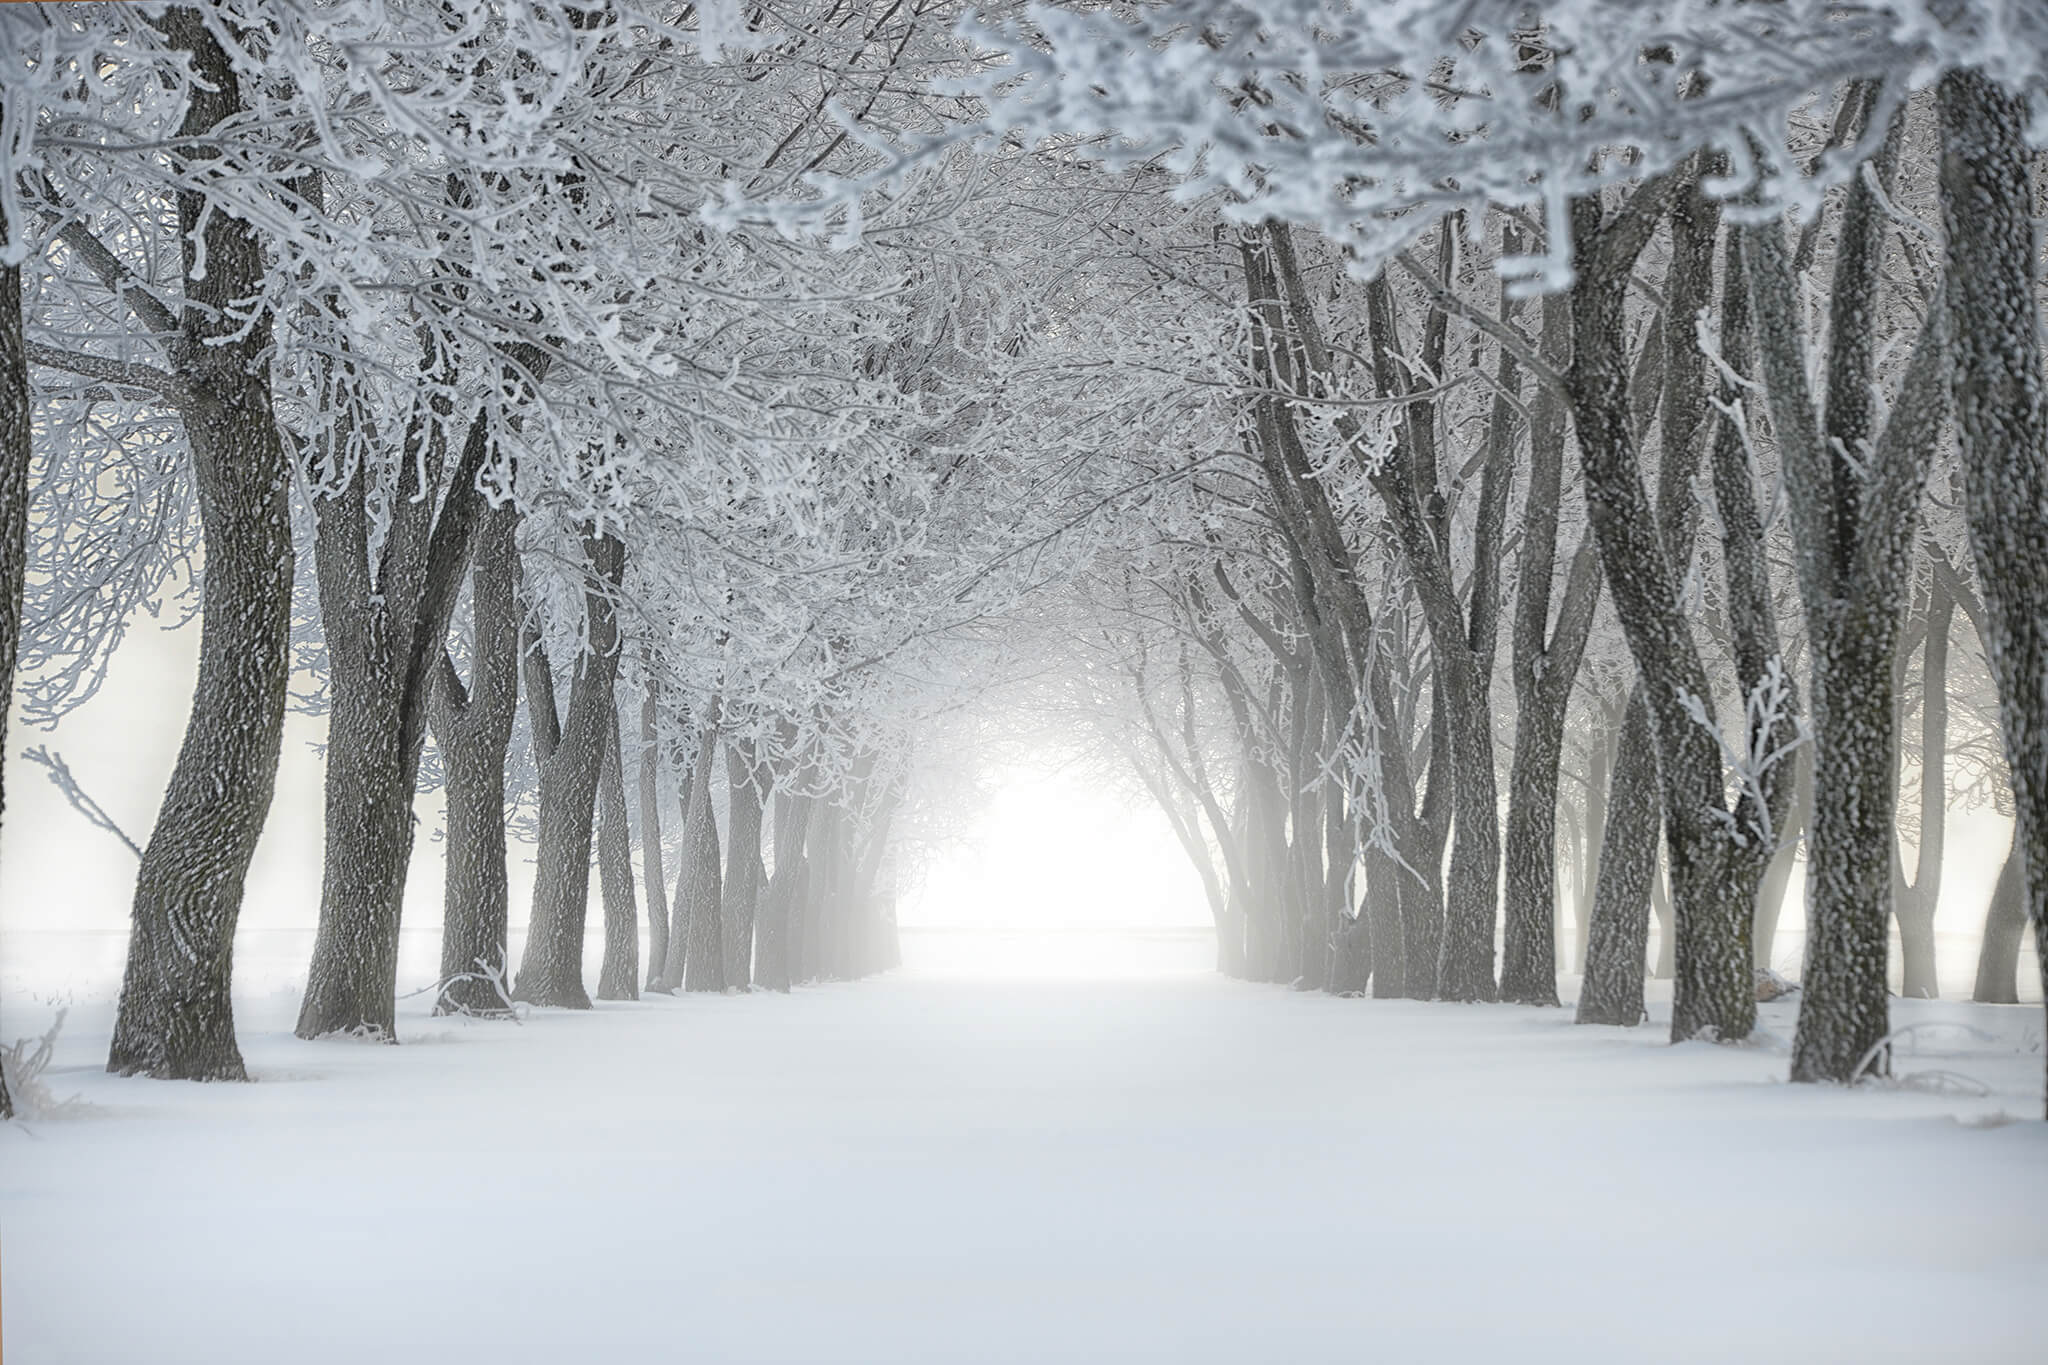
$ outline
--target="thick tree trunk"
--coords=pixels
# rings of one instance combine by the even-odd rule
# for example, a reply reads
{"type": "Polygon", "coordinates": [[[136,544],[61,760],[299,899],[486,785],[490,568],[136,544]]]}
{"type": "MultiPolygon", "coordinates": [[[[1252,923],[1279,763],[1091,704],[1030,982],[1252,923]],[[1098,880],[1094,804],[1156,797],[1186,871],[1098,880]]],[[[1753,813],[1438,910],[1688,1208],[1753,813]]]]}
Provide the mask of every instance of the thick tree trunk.
{"type": "Polygon", "coordinates": [[[1894,698],[1899,634],[1909,605],[1911,548],[1916,538],[1921,497],[1945,416],[1946,325],[1941,307],[1931,308],[1891,414],[1880,421],[1874,397],[1886,219],[1878,202],[1904,128],[1896,123],[1879,156],[1848,187],[1838,238],[1831,298],[1825,410],[1817,409],[1808,387],[1808,349],[1780,225],[1767,223],[1741,230],[1741,259],[1750,276],[1758,346],[1793,526],[1798,582],[1808,628],[1816,801],[1808,842],[1807,946],[1791,1072],[1793,1081],[1849,1081],[1888,1032],[1887,965],[1896,842],[1898,743],[1894,698]]]}
{"type": "Polygon", "coordinates": [[[761,843],[763,820],[763,796],[751,743],[733,742],[726,749],[729,789],[727,853],[721,900],[721,941],[725,987],[744,990],[751,982],[758,901],[764,876],[761,843]]]}
{"type": "Polygon", "coordinates": [[[638,998],[639,964],[638,910],[634,890],[631,835],[624,783],[619,724],[614,706],[600,771],[598,823],[598,852],[600,887],[604,908],[604,950],[597,993],[600,1000],[633,1000],[638,998]]]}
{"type": "Polygon", "coordinates": [[[669,919],[659,807],[659,750],[656,721],[658,705],[656,685],[651,675],[647,679],[641,719],[641,739],[637,769],[644,888],[646,893],[649,940],[647,986],[654,990],[664,971],[670,938],[669,919]]]}
{"type": "Polygon", "coordinates": [[[340,1033],[395,1041],[395,991],[399,902],[412,849],[413,774],[403,749],[403,727],[398,705],[402,683],[393,677],[394,661],[373,644],[368,658],[329,646],[334,663],[325,784],[322,914],[297,1032],[308,1038],[340,1033]]]}
{"type": "Polygon", "coordinates": [[[471,687],[465,691],[451,659],[443,652],[433,695],[431,722],[442,760],[447,821],[441,973],[443,988],[435,1011],[505,1017],[509,1012],[510,966],[507,953],[508,883],[504,805],[505,763],[518,705],[519,628],[517,527],[520,513],[509,503],[486,513],[479,527],[471,569],[473,630],[471,687]]]}
{"type": "MultiPolygon", "coordinates": [[[[1589,508],[1608,584],[1648,701],[1664,807],[1665,840],[1677,934],[1672,1039],[1740,1040],[1753,1029],[1756,1007],[1749,939],[1756,887],[1769,856],[1753,828],[1781,811],[1786,788],[1773,769],[1729,811],[1726,776],[1717,742],[1686,706],[1688,697],[1705,706],[1712,691],[1678,593],[1690,517],[1672,504],[1705,400],[1697,355],[1678,345],[1670,355],[1686,358],[1687,373],[1669,374],[1662,506],[1653,508],[1644,486],[1629,411],[1622,308],[1631,272],[1664,207],[1679,197],[1671,292],[1697,296],[1711,261],[1711,237],[1691,166],[1646,183],[1609,222],[1591,198],[1574,205],[1577,284],[1573,297],[1574,357],[1568,376],[1589,508]]],[[[1738,462],[1742,444],[1726,417],[1715,428],[1715,479],[1736,641],[1738,681],[1746,692],[1758,685],[1778,651],[1761,571],[1761,537],[1748,485],[1732,486],[1722,466],[1738,462]]],[[[1723,301],[1731,364],[1739,367],[1745,324],[1741,275],[1731,270],[1723,301]]],[[[1775,748],[1791,723],[1781,715],[1764,738],[1775,748]]]]}
{"type": "MultiPolygon", "coordinates": [[[[540,811],[533,906],[514,997],[538,1005],[583,1009],[590,1007],[582,970],[596,796],[608,732],[616,724],[613,690],[618,664],[618,628],[608,588],[616,589],[624,573],[624,548],[615,536],[585,538],[589,570],[600,582],[585,593],[589,646],[577,659],[559,740],[540,762],[540,811]]],[[[527,699],[538,746],[553,708],[553,679],[547,676],[544,690],[529,683],[527,699]]],[[[528,656],[544,676],[548,667],[536,641],[528,656]]]]}
{"type": "Polygon", "coordinates": [[[2017,1004],[2017,979],[2019,959],[2026,923],[2026,871],[2021,850],[2015,845],[2004,861],[1988,906],[1973,995],[1978,1003],[2017,1004]]]}
{"type": "MultiPolygon", "coordinates": [[[[273,795],[289,673],[293,562],[289,501],[292,471],[272,413],[267,366],[273,331],[267,314],[245,317],[249,300],[265,297],[265,251],[252,224],[210,209],[203,191],[185,190],[176,196],[184,268],[185,308],[171,346],[184,387],[183,422],[194,463],[205,552],[199,673],[191,718],[139,872],[127,962],[108,1066],[114,1073],[190,1079],[246,1079],[234,1032],[230,991],[232,945],[248,868],[273,795]]],[[[217,124],[242,113],[237,70],[195,10],[174,8],[158,21],[172,45],[190,53],[198,76],[173,157],[192,179],[203,180],[218,153],[202,141],[217,124]]]]}
{"type": "MultiPolygon", "coordinates": [[[[5,756],[9,702],[12,696],[22,622],[27,557],[26,518],[32,439],[19,265],[0,266],[0,817],[5,811],[5,756]]],[[[4,1074],[0,1074],[0,1118],[12,1117],[13,1106],[4,1074]]],[[[9,246],[14,245],[14,225],[0,217],[0,232],[9,246]]]]}
{"type": "Polygon", "coordinates": [[[505,757],[511,725],[474,725],[467,716],[448,725],[435,722],[443,769],[447,820],[441,977],[444,984],[435,1012],[505,1016],[509,1003],[499,992],[510,988],[506,940],[509,898],[504,810],[505,757]],[[503,985],[493,985],[487,976],[494,971],[503,985]]]}
{"type": "Polygon", "coordinates": [[[1657,837],[1660,828],[1659,785],[1647,703],[1638,685],[1627,706],[1608,801],[1609,815],[1600,847],[1584,977],[1576,1013],[1576,1023],[1634,1026],[1645,1019],[1644,985],[1651,885],[1656,873],[1657,837]]]}
{"type": "Polygon", "coordinates": [[[1940,185],[1949,246],[1947,301],[1951,316],[1955,413],[1966,488],[1971,538],[1987,613],[1985,643],[2000,690],[2000,713],[2016,813],[2015,845],[2025,856],[2028,917],[2035,929],[2044,985],[2048,987],[2048,611],[2048,520],[2040,496],[2048,484],[2048,404],[2044,404],[2030,154],[2025,140],[2029,106],[1977,72],[1951,72],[1938,87],[1944,140],[1940,185]]]}

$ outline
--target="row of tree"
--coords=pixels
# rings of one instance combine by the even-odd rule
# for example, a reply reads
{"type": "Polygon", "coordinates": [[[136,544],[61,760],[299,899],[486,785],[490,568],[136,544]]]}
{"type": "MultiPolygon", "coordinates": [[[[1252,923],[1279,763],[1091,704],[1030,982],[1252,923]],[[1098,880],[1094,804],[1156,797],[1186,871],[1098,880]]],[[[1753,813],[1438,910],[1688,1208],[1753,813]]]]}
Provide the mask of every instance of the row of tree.
{"type": "MultiPolygon", "coordinates": [[[[1807,933],[1793,1078],[1844,1081],[1886,1065],[1888,930],[1898,922],[1910,994],[1935,991],[1932,928],[1956,745],[1954,695],[1981,705],[1952,650],[1961,612],[1994,693],[2003,764],[1969,778],[2008,784],[2018,831],[1987,934],[1985,994],[2009,997],[2021,902],[2038,930],[2048,906],[2041,634],[2048,568],[2035,157],[2025,138],[2048,47],[2037,7],[1871,3],[1849,24],[1831,6],[1395,5],[1366,25],[1341,4],[1208,4],[1125,17],[1043,10],[981,35],[994,51],[984,126],[1055,140],[1140,184],[1165,171],[1182,197],[1207,190],[1212,248],[1184,239],[1141,258],[1160,291],[1210,303],[1206,325],[1228,339],[1189,363],[1183,330],[1168,330],[1155,365],[1197,369],[1231,404],[1208,428],[1243,447],[1216,458],[1191,441],[1185,534],[1090,599],[1152,627],[1157,647],[1101,666],[1137,699],[1129,758],[1174,822],[1210,891],[1228,971],[1378,993],[1555,1004],[1559,782],[1582,783],[1591,871],[1580,1020],[1627,1024],[1642,1018],[1647,920],[1661,862],[1674,946],[1673,1039],[1747,1037],[1795,849],[1805,849],[1807,933]],[[1606,618],[1619,630],[1631,678],[1596,677],[1584,716],[1595,758],[1572,773],[1563,766],[1571,701],[1606,618]],[[1901,729],[1918,711],[1916,811],[1900,820],[1901,729]]],[[[866,188],[952,149],[944,137],[902,140],[866,188]]]]}
{"type": "Polygon", "coordinates": [[[392,1037],[401,903],[421,784],[445,790],[447,871],[441,1008],[502,1014],[516,1001],[587,1008],[583,945],[594,850],[606,923],[600,997],[857,976],[895,961],[888,830],[904,789],[904,740],[928,694],[875,666],[916,667],[979,602],[957,547],[989,530],[958,515],[1003,468],[968,468],[928,437],[959,415],[921,376],[947,350],[920,313],[957,267],[925,245],[875,245],[857,258],[704,227],[695,212],[722,183],[763,191],[829,165],[846,140],[821,113],[835,99],[910,116],[937,96],[892,89],[926,59],[921,15],[802,5],[726,33],[689,7],[229,4],[33,7],[6,14],[6,269],[0,300],[8,680],[31,722],[51,723],[92,695],[136,611],[185,610],[202,630],[193,715],[141,863],[110,1070],[163,1077],[241,1078],[229,989],[243,882],[270,808],[287,706],[326,715],[325,846],[318,930],[297,1032],[392,1037]],[[536,882],[522,959],[508,962],[507,829],[535,840],[536,882]],[[632,860],[644,865],[650,951],[642,973],[632,860]]]}
{"type": "Polygon", "coordinates": [[[939,0],[687,6],[225,3],[31,9],[5,21],[8,281],[0,290],[10,530],[7,637],[29,719],[49,722],[90,694],[136,610],[189,606],[203,630],[195,712],[142,867],[113,1068],[162,1076],[238,1076],[228,992],[234,922],[293,700],[327,714],[326,860],[301,1034],[392,1033],[400,902],[419,787],[446,792],[446,1005],[587,1004],[582,946],[594,852],[607,930],[599,995],[860,974],[894,957],[886,893],[904,821],[931,815],[922,733],[975,697],[1045,706],[1158,800],[1205,883],[1226,972],[1356,993],[1556,1004],[1560,904],[1576,908],[1583,1021],[1639,1022],[1651,906],[1665,904],[1676,1038],[1744,1038],[1800,850],[1808,921],[1794,1077],[1845,1080],[1884,1064],[1890,924],[1899,925],[1908,994],[1929,994],[1946,813],[1956,800],[2010,804],[2018,826],[1980,977],[2011,982],[2022,923],[2048,913],[2048,700],[2040,694],[2048,471],[2028,104],[2048,61],[2038,10],[2020,2],[1831,4],[1388,2],[1368,25],[1338,0],[1102,11],[1016,6],[973,28],[939,0]],[[524,958],[507,983],[507,833],[533,837],[538,867],[524,958]],[[641,971],[631,869],[637,840],[650,943],[641,971]]]}

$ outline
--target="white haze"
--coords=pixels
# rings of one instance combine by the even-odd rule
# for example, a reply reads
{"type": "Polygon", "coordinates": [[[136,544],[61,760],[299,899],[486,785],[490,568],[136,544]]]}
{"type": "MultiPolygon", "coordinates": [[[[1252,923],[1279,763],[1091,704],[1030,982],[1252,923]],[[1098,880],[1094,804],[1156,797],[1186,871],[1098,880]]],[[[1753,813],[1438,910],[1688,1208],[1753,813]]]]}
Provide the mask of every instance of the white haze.
{"type": "MultiPolygon", "coordinates": [[[[1132,938],[1130,931],[1198,933],[1209,924],[1199,883],[1155,808],[1095,785],[1055,757],[1036,764],[1010,750],[983,782],[994,790],[958,837],[942,843],[903,876],[900,915],[910,961],[929,969],[981,974],[1082,975],[1205,967],[1203,949],[1132,938]]],[[[16,1013],[39,1000],[104,998],[117,988],[136,862],[114,837],[90,828],[31,763],[10,763],[7,817],[0,829],[0,996],[18,1033],[42,1016],[16,1013]]],[[[105,688],[50,734],[10,725],[10,749],[46,746],[63,756],[83,785],[138,842],[146,838],[175,756],[196,673],[197,629],[167,630],[142,619],[116,657],[105,688]]],[[[269,992],[302,987],[305,962],[294,960],[301,933],[310,939],[319,887],[323,720],[289,716],[276,797],[250,875],[240,937],[256,950],[237,954],[243,988],[269,992]]],[[[1970,995],[1985,906],[2010,840],[2010,822],[1989,811],[1953,810],[1936,929],[1941,990],[1950,999],[1970,995]]],[[[431,978],[441,909],[438,793],[418,799],[420,827],[406,899],[407,963],[431,978]]],[[[1796,975],[1804,933],[1796,876],[1777,943],[1776,967],[1796,975]]],[[[510,864],[515,943],[521,932],[532,872],[531,847],[514,842],[510,864]]],[[[2021,972],[2021,999],[2039,998],[2031,973],[2021,972]]],[[[1574,952],[1569,923],[1559,941],[1561,960],[1574,952]]]]}

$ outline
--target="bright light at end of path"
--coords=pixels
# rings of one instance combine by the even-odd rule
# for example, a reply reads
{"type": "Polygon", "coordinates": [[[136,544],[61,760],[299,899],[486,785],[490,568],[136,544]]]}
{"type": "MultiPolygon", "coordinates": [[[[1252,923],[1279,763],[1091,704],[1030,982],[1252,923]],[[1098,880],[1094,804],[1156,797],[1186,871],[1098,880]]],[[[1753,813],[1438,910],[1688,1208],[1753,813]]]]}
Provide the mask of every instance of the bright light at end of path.
{"type": "Polygon", "coordinates": [[[1202,885],[1161,814],[1070,774],[1012,770],[1002,775],[985,809],[957,841],[943,846],[898,909],[908,967],[979,975],[1094,976],[1206,970],[1213,965],[1213,934],[1202,885]]]}

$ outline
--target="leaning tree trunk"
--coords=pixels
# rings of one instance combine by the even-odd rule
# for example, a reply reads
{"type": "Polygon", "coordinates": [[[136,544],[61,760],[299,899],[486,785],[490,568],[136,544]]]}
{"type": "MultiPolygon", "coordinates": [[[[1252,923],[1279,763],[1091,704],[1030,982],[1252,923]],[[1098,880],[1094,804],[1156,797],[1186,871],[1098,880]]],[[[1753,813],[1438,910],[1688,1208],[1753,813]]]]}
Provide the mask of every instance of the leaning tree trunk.
{"type": "Polygon", "coordinates": [[[656,720],[658,705],[656,683],[650,671],[646,678],[641,720],[641,741],[637,769],[644,885],[646,894],[649,938],[647,988],[655,989],[664,971],[670,938],[661,827],[659,812],[659,751],[656,720]]]}
{"type": "Polygon", "coordinates": [[[614,706],[600,771],[598,802],[598,854],[600,885],[604,911],[604,950],[596,998],[604,1000],[633,1000],[639,998],[638,911],[634,892],[631,833],[623,779],[620,730],[614,706]]]}
{"type": "Polygon", "coordinates": [[[1970,532],[1987,611],[1985,644],[1999,685],[2002,727],[2015,808],[2015,846],[2024,856],[2028,917],[2035,929],[2044,985],[2048,985],[2048,612],[2048,522],[2040,498],[2048,483],[2048,405],[2044,405],[2028,125],[2028,105],[1978,72],[1951,72],[1938,87],[1944,140],[1940,187],[1949,245],[1947,302],[1951,315],[1955,415],[1965,480],[1970,532]]]}
{"type": "MultiPolygon", "coordinates": [[[[1675,192],[1683,197],[1675,238],[1672,294],[1698,294],[1711,265],[1705,205],[1697,192],[1696,166],[1686,166],[1636,189],[1612,221],[1603,221],[1598,201],[1586,197],[1574,204],[1577,283],[1573,297],[1574,359],[1565,381],[1572,400],[1589,511],[1611,595],[1637,665],[1655,737],[1678,946],[1671,1033],[1674,1042],[1701,1037],[1739,1041],[1754,1028],[1756,1007],[1749,939],[1755,892],[1769,854],[1753,830],[1781,815],[1786,788],[1773,768],[1728,807],[1727,778],[1717,742],[1686,704],[1710,706],[1711,687],[1682,604],[1677,556],[1691,538],[1677,533],[1690,521],[1666,498],[1654,509],[1645,489],[1628,406],[1629,376],[1623,353],[1623,305],[1635,263],[1675,192]]],[[[1734,417],[1722,417],[1715,436],[1716,488],[1736,645],[1738,682],[1746,694],[1761,685],[1778,653],[1762,570],[1761,539],[1749,484],[1733,489],[1721,469],[1741,448],[1734,417]]],[[[1692,447],[1693,413],[1705,406],[1695,356],[1676,346],[1670,355],[1686,360],[1686,375],[1668,375],[1666,476],[1692,447]],[[1668,408],[1682,402],[1686,419],[1675,420],[1668,408]]],[[[1731,270],[1722,303],[1732,353],[1745,327],[1740,274],[1731,270]]],[[[1791,728],[1789,716],[1773,713],[1768,736],[1742,736],[1775,748],[1791,728]]],[[[1725,377],[1723,394],[1744,395],[1725,377]]]]}
{"type": "Polygon", "coordinates": [[[1973,995],[1978,1003],[2017,1004],[2018,963],[2026,924],[2026,872],[2021,851],[2016,844],[2004,861],[1988,906],[1973,995]]]}
{"type": "Polygon", "coordinates": [[[1634,1026],[1645,1019],[1644,988],[1650,898],[1657,862],[1657,836],[1660,828],[1659,783],[1647,703],[1638,685],[1627,706],[1607,804],[1608,816],[1600,845],[1581,994],[1576,1013],[1576,1023],[1634,1026]]]}
{"type": "Polygon", "coordinates": [[[435,1011],[502,1017],[509,1014],[508,883],[504,808],[505,762],[517,711],[519,635],[517,509],[508,503],[487,513],[479,528],[471,567],[473,631],[470,686],[466,691],[451,659],[443,652],[432,699],[431,722],[442,760],[447,821],[441,973],[442,989],[435,1011]]]}
{"type": "Polygon", "coordinates": [[[764,877],[760,845],[763,821],[763,797],[751,745],[737,740],[726,747],[729,793],[726,865],[720,903],[724,985],[730,989],[745,989],[751,982],[757,905],[764,877]]]}
{"type": "MultiPolygon", "coordinates": [[[[4,761],[8,706],[12,693],[21,632],[27,550],[26,517],[30,458],[32,449],[27,364],[23,332],[20,267],[16,264],[0,267],[0,817],[5,813],[4,761]]],[[[0,1118],[11,1117],[14,1110],[4,1074],[0,1074],[0,1118]]],[[[8,247],[14,246],[13,224],[0,217],[0,227],[8,247]]]]}
{"type": "MultiPolygon", "coordinates": [[[[171,344],[183,388],[182,416],[196,474],[205,555],[199,671],[192,715],[139,872],[128,955],[108,1066],[114,1073],[189,1079],[246,1079],[235,1038],[230,993],[232,944],[249,865],[273,796],[289,673],[293,562],[289,500],[292,470],[272,412],[267,373],[273,326],[267,313],[246,317],[248,301],[265,296],[266,265],[262,242],[250,222],[211,209],[203,189],[186,189],[176,195],[187,301],[171,344]]],[[[172,44],[190,53],[197,76],[172,157],[190,183],[204,182],[219,152],[202,142],[215,125],[243,113],[236,68],[195,10],[168,9],[158,22],[172,44]]]]}
{"type": "MultiPolygon", "coordinates": [[[[577,657],[569,703],[558,740],[541,760],[539,830],[532,912],[514,997],[533,1004],[589,1009],[582,971],[595,802],[608,731],[616,724],[613,691],[618,663],[618,628],[610,593],[622,581],[625,547],[614,535],[585,537],[585,552],[596,581],[586,592],[588,648],[577,657]]],[[[552,677],[540,677],[526,690],[538,748],[553,708],[552,677]]],[[[546,675],[547,665],[536,644],[529,657],[537,663],[535,674],[546,675]]]]}

